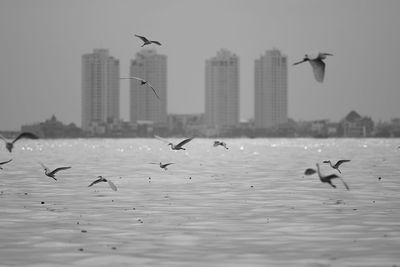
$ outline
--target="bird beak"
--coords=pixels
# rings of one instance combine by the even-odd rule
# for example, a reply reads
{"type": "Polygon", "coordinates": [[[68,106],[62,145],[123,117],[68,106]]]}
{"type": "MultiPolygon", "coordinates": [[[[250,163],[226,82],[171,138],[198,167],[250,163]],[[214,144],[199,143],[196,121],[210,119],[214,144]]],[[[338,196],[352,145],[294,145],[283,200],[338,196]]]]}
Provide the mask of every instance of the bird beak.
{"type": "Polygon", "coordinates": [[[294,63],[293,65],[297,65],[306,61],[307,60],[302,59],[304,60],[294,63]]]}

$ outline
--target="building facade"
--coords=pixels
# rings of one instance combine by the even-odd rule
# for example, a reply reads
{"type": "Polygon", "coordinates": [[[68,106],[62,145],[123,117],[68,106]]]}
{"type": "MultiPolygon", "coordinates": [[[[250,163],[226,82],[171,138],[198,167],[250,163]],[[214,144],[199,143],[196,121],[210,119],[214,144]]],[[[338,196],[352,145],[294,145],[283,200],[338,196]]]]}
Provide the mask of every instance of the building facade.
{"type": "Polygon", "coordinates": [[[157,54],[155,50],[143,50],[137,53],[135,59],[130,62],[130,76],[137,77],[148,81],[158,94],[160,98],[159,100],[152,90],[146,85],[141,85],[140,81],[133,79],[130,80],[130,119],[131,123],[136,123],[139,121],[150,121],[157,125],[167,125],[167,56],[165,55],[157,54]]]}
{"type": "Polygon", "coordinates": [[[206,60],[205,67],[205,122],[208,127],[218,129],[233,127],[237,126],[239,122],[239,60],[238,56],[225,49],[221,49],[216,56],[210,59],[206,60]]]}
{"type": "Polygon", "coordinates": [[[91,126],[106,123],[113,121],[119,120],[120,115],[119,108],[119,61],[110,55],[108,49],[94,49],[92,53],[82,55],[82,129],[85,131],[91,131],[91,126]]]}
{"type": "Polygon", "coordinates": [[[278,50],[276,49],[266,51],[260,58],[255,60],[254,74],[255,80],[255,91],[254,95],[255,99],[255,106],[254,116],[255,128],[264,129],[278,126],[288,122],[288,84],[287,57],[278,50]]]}

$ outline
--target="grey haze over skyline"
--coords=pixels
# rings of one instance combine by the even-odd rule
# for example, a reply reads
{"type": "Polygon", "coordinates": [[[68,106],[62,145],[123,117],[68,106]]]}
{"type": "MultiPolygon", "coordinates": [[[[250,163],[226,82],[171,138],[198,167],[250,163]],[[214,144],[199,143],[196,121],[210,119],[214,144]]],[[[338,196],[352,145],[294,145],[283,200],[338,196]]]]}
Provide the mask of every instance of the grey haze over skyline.
{"type": "MultiPolygon", "coordinates": [[[[78,1],[40,0],[31,1],[13,0],[0,0],[0,36],[1,40],[0,59],[0,130],[18,130],[21,125],[42,121],[54,114],[63,122],[81,124],[81,56],[98,48],[109,49],[110,54],[120,61],[120,73],[122,77],[129,75],[129,63],[141,49],[142,42],[133,34],[143,35],[162,43],[161,47],[152,46],[157,52],[168,56],[168,113],[203,113],[205,92],[205,61],[223,47],[240,57],[240,119],[246,119],[254,117],[254,61],[267,50],[277,48],[288,57],[288,117],[298,120],[329,119],[338,121],[353,109],[376,120],[387,120],[400,116],[400,36],[397,31],[400,26],[400,1],[346,0],[332,1],[310,0],[299,1],[229,0],[211,1],[159,0],[141,1],[119,0],[78,1]],[[315,81],[309,64],[290,66],[314,49],[335,54],[326,60],[327,65],[325,80],[322,84],[315,81]]],[[[129,83],[121,83],[121,118],[129,121],[129,83]]]]}

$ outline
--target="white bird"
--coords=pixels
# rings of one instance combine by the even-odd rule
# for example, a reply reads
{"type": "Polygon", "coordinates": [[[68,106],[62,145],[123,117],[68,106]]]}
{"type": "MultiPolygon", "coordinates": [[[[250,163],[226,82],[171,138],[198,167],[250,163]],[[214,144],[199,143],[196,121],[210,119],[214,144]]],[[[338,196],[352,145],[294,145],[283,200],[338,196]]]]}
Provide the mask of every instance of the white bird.
{"type": "Polygon", "coordinates": [[[152,44],[153,43],[158,45],[161,46],[161,43],[157,41],[147,39],[146,37],[137,35],[135,33],[135,36],[139,38],[144,42],[141,47],[145,46],[146,45],[152,44]]]}
{"type": "Polygon", "coordinates": [[[37,139],[39,138],[34,134],[29,132],[23,132],[19,134],[12,142],[8,142],[6,138],[1,135],[0,136],[1,140],[2,138],[4,142],[5,142],[7,150],[11,153],[15,142],[22,138],[37,139]]]}
{"type": "Polygon", "coordinates": [[[219,146],[223,146],[225,149],[229,149],[228,148],[225,142],[221,141],[214,141],[213,147],[214,146],[215,147],[219,146]]]}
{"type": "Polygon", "coordinates": [[[194,137],[193,137],[186,139],[185,139],[176,145],[175,145],[171,142],[159,136],[155,135],[155,138],[166,143],[171,146],[171,149],[174,150],[187,150],[182,146],[184,145],[191,141],[194,137]]]}
{"type": "Polygon", "coordinates": [[[292,65],[296,65],[307,61],[311,64],[315,78],[318,82],[323,82],[325,73],[325,63],[322,61],[328,56],[332,56],[333,54],[321,52],[312,52],[314,53],[309,53],[304,56],[303,60],[295,63],[292,65]]]}
{"type": "Polygon", "coordinates": [[[163,170],[167,170],[167,168],[170,164],[171,165],[175,163],[166,163],[164,164],[160,162],[161,163],[149,163],[152,164],[156,164],[160,166],[160,168],[165,169],[163,170]]]}
{"type": "Polygon", "coordinates": [[[321,182],[330,184],[333,188],[336,188],[336,185],[332,184],[331,180],[336,178],[340,179],[343,183],[347,190],[350,190],[349,187],[342,178],[335,174],[333,174],[325,176],[321,174],[319,165],[317,162],[316,167],[317,165],[317,170],[315,170],[311,168],[306,169],[304,174],[307,175],[311,175],[317,172],[321,182]]]}
{"type": "Polygon", "coordinates": [[[160,98],[157,93],[156,91],[150,83],[146,80],[136,77],[131,76],[133,77],[123,78],[119,78],[122,79],[135,79],[141,82],[141,85],[145,85],[151,88],[154,93],[159,100],[160,98]]]}
{"type": "Polygon", "coordinates": [[[0,169],[2,170],[3,169],[2,166],[3,165],[8,163],[12,161],[12,159],[10,159],[10,160],[2,162],[0,162],[0,169]]]}
{"type": "Polygon", "coordinates": [[[98,179],[94,181],[89,185],[87,186],[89,187],[93,186],[95,184],[102,182],[107,182],[110,187],[113,191],[117,191],[117,188],[114,183],[110,181],[111,180],[105,178],[101,176],[96,177],[98,178],[98,179]]]}
{"type": "Polygon", "coordinates": [[[63,170],[69,169],[72,167],[60,167],[55,169],[51,171],[49,171],[51,170],[42,163],[40,161],[39,163],[43,168],[45,172],[45,175],[54,179],[55,180],[57,180],[57,178],[55,178],[55,174],[60,171],[63,170]]]}
{"type": "Polygon", "coordinates": [[[339,170],[339,166],[344,163],[346,162],[350,162],[350,160],[341,160],[337,161],[335,165],[332,165],[332,162],[329,160],[325,160],[327,161],[323,161],[323,163],[329,163],[332,168],[338,170],[340,174],[342,172],[339,170]]]}

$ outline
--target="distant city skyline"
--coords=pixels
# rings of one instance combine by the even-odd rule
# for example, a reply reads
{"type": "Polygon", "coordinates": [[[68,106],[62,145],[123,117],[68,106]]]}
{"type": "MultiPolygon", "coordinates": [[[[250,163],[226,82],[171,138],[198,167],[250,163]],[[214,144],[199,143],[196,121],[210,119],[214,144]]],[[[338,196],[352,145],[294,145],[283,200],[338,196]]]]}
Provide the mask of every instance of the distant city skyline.
{"type": "MultiPolygon", "coordinates": [[[[239,93],[240,103],[240,120],[254,119],[254,61],[267,50],[275,48],[286,53],[288,66],[288,117],[297,120],[329,119],[336,122],[351,110],[370,116],[376,121],[400,117],[399,99],[400,37],[396,34],[400,21],[398,14],[400,2],[392,0],[321,1],[317,0],[292,1],[244,0],[194,1],[188,0],[152,1],[98,0],[95,5],[90,1],[54,1],[46,0],[24,1],[2,0],[0,4],[0,34],[2,42],[0,69],[0,130],[18,130],[21,125],[38,122],[55,114],[61,121],[81,125],[81,77],[80,56],[95,48],[107,48],[115,58],[120,59],[120,75],[129,75],[130,59],[141,50],[142,41],[133,35],[140,34],[161,42],[162,46],[150,45],[157,48],[157,53],[168,56],[168,105],[167,110],[168,114],[204,113],[205,99],[204,61],[222,47],[233,51],[240,59],[239,93]],[[333,53],[327,60],[325,79],[322,84],[315,81],[310,67],[307,63],[292,68],[291,64],[301,59],[304,54],[316,50],[333,53]]],[[[129,121],[129,82],[120,83],[120,118],[129,121]]]]}

